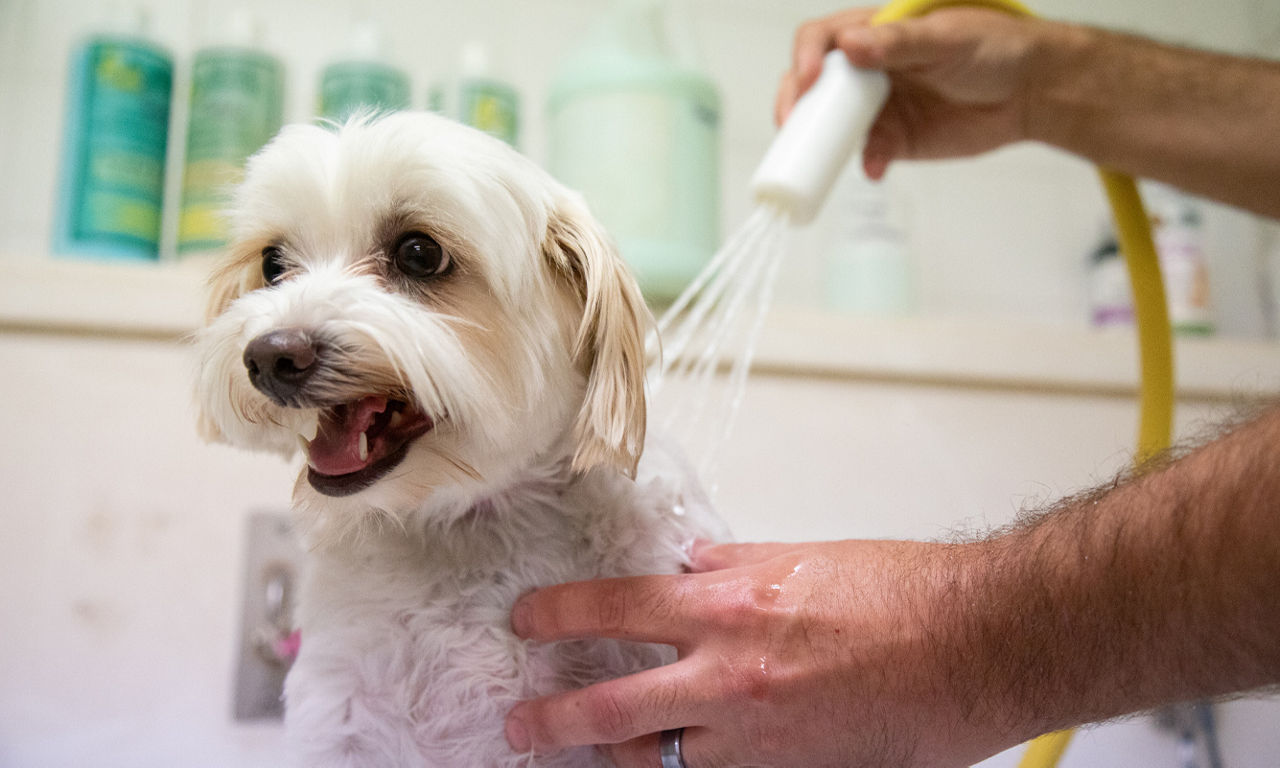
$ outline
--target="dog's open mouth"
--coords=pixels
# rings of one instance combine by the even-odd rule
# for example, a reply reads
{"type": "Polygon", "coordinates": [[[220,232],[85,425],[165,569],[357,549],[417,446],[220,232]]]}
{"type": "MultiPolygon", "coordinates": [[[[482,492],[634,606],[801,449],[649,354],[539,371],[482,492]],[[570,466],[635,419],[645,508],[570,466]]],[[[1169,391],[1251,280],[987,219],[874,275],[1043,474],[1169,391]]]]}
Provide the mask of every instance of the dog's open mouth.
{"type": "Polygon", "coordinates": [[[353,494],[371,485],[396,466],[404,457],[411,442],[433,428],[433,420],[408,403],[379,396],[368,396],[358,400],[332,407],[321,412],[316,436],[307,445],[308,467],[308,481],[318,492],[331,496],[344,496],[353,494]]]}

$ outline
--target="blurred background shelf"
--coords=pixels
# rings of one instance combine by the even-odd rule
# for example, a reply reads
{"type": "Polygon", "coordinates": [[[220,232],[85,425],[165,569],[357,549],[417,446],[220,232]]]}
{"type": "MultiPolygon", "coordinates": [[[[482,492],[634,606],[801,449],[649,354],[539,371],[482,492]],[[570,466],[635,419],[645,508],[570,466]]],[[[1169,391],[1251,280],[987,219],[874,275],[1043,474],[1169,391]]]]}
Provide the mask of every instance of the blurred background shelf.
{"type": "MultiPolygon", "coordinates": [[[[1051,393],[1132,396],[1136,390],[1137,365],[1135,335],[1127,328],[1097,330],[982,317],[913,316],[905,317],[866,317],[783,306],[771,312],[757,353],[755,370],[770,375],[809,376],[888,383],[1025,390],[1051,393]]],[[[181,340],[200,325],[204,302],[204,281],[211,264],[201,259],[159,264],[10,259],[0,262],[0,331],[181,340]]],[[[1178,338],[1176,354],[1179,396],[1219,402],[1280,392],[1280,345],[1270,341],[1222,337],[1178,338]]]]}
{"type": "Polygon", "coordinates": [[[176,339],[195,329],[202,318],[204,279],[209,270],[208,263],[196,260],[162,264],[144,263],[6,259],[0,267],[0,330],[9,330],[176,339]]]}
{"type": "MultiPolygon", "coordinates": [[[[936,317],[873,318],[785,309],[774,312],[765,328],[754,370],[760,373],[840,377],[887,383],[1025,390],[1051,394],[1135,397],[1138,368],[1135,336],[1130,328],[1098,330],[982,318],[936,317]]],[[[1175,340],[1175,362],[1179,398],[1226,402],[1280,391],[1280,346],[1272,342],[1221,337],[1189,338],[1175,340]]]]}

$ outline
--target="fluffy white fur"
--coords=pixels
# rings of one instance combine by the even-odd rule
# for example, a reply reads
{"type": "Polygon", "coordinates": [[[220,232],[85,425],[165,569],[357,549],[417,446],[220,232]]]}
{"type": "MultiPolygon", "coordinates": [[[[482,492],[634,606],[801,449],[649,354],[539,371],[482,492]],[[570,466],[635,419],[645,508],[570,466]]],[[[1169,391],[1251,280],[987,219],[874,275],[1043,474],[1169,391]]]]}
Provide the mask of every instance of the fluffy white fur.
{"type": "Polygon", "coordinates": [[[403,461],[367,488],[346,496],[325,496],[300,472],[292,500],[311,556],[297,611],[303,647],[286,684],[286,731],[299,766],[595,766],[601,759],[588,747],[537,760],[510,752],[503,735],[504,715],[517,700],[579,686],[669,661],[669,648],[601,641],[535,646],[519,641],[509,630],[509,610],[518,596],[536,587],[594,577],[679,571],[692,538],[723,535],[696,483],[671,452],[645,446],[642,337],[649,318],[630,275],[578,197],[498,140],[432,115],[403,113],[375,120],[358,119],[335,131],[309,126],[291,126],[252,160],[232,211],[233,243],[212,282],[208,323],[196,339],[200,359],[198,397],[205,434],[248,448],[292,453],[327,408],[372,394],[405,398],[434,420],[433,429],[410,443],[403,461]],[[280,406],[252,386],[242,356],[251,339],[280,328],[301,328],[322,343],[321,367],[302,406],[280,406]],[[387,244],[409,231],[426,232],[442,245],[455,266],[447,277],[417,282],[396,275],[387,244]],[[282,280],[268,287],[262,276],[262,249],[278,247],[289,267],[282,280]]]}

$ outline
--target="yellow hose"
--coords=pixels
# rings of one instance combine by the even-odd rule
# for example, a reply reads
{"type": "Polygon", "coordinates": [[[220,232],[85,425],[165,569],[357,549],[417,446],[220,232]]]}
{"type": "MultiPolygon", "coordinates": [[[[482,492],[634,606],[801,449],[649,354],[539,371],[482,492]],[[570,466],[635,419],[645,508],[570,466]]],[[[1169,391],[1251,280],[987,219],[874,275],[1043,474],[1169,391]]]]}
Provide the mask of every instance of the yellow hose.
{"type": "Polygon", "coordinates": [[[1165,451],[1170,446],[1175,396],[1171,331],[1161,271],[1146,212],[1134,181],[1126,175],[1103,169],[1100,173],[1112,210],[1120,247],[1126,261],[1133,296],[1140,357],[1140,418],[1136,462],[1140,465],[1146,460],[1165,451]]]}
{"type": "MultiPolygon", "coordinates": [[[[1171,333],[1161,273],[1147,215],[1133,179],[1126,175],[1099,168],[1112,211],[1121,252],[1126,260],[1134,301],[1141,371],[1139,432],[1136,460],[1139,464],[1169,447],[1171,439],[1174,399],[1171,333]]],[[[1015,0],[890,0],[871,20],[872,25],[891,23],[922,15],[942,7],[955,6],[983,7],[1023,16],[1033,15],[1029,9],[1015,0]]],[[[1073,734],[1070,729],[1042,735],[1031,741],[1018,768],[1052,768],[1057,765],[1073,734]]]]}
{"type": "Polygon", "coordinates": [[[1042,735],[1032,740],[1029,744],[1019,764],[1019,768],[1050,768],[1056,765],[1065,751],[1074,733],[1071,728],[1042,735]]]}

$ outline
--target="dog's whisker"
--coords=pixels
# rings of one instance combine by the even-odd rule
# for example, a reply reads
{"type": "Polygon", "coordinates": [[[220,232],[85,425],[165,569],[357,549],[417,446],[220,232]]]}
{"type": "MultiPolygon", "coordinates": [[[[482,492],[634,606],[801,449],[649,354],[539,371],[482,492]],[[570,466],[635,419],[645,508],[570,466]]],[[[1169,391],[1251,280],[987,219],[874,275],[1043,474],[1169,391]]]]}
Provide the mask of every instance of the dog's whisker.
{"type": "Polygon", "coordinates": [[[351,278],[377,275],[380,259],[376,256],[372,254],[367,254],[345,265],[342,270],[344,277],[351,278]]]}

